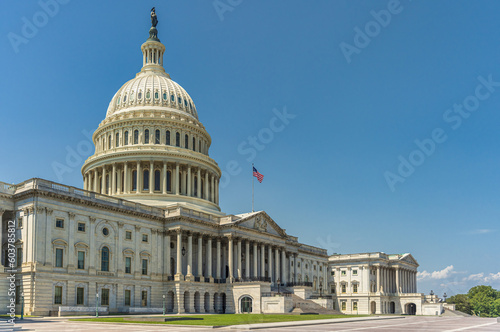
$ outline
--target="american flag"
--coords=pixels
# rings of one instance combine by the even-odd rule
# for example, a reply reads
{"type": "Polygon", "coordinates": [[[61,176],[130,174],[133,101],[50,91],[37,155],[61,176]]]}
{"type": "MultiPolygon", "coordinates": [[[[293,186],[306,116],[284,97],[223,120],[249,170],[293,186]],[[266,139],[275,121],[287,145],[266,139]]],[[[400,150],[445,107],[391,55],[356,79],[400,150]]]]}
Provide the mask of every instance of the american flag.
{"type": "Polygon", "coordinates": [[[253,169],[253,176],[257,178],[260,184],[263,181],[264,175],[258,172],[256,168],[254,166],[253,169]]]}

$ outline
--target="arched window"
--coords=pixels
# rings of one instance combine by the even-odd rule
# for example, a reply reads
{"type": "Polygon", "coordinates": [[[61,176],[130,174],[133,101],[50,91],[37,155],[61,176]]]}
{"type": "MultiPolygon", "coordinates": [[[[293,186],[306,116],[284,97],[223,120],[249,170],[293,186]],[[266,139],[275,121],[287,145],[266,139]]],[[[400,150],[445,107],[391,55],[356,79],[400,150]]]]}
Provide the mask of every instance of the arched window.
{"type": "Polygon", "coordinates": [[[139,132],[140,131],[136,130],[134,132],[134,143],[132,144],[138,144],[139,142],[139,132]]]}
{"type": "Polygon", "coordinates": [[[109,175],[110,174],[106,175],[106,179],[105,188],[104,194],[106,194],[106,196],[109,192],[110,184],[110,179],[109,175]]]}
{"type": "Polygon", "coordinates": [[[188,149],[189,147],[189,138],[187,134],[185,136],[184,148],[188,149]]]}
{"type": "Polygon", "coordinates": [[[193,137],[192,140],[192,148],[194,152],[196,149],[196,144],[195,137],[193,137]]]}
{"type": "Polygon", "coordinates": [[[161,174],[159,170],[156,170],[154,174],[154,189],[155,191],[159,191],[161,190],[160,187],[161,178],[160,174],[161,174]]]}
{"type": "Polygon", "coordinates": [[[138,171],[134,170],[132,172],[132,191],[136,191],[137,189],[137,172],[138,171]]]}
{"type": "Polygon", "coordinates": [[[109,135],[108,140],[108,149],[111,149],[111,135],[109,135]]]}
{"type": "Polygon", "coordinates": [[[103,247],[101,251],[101,271],[109,272],[109,251],[108,247],[103,247]]]}
{"type": "Polygon", "coordinates": [[[116,133],[115,142],[115,147],[119,147],[119,133],[116,133]]]}
{"type": "Polygon", "coordinates": [[[176,146],[179,147],[180,147],[180,133],[178,132],[176,132],[176,146]]]}
{"type": "Polygon", "coordinates": [[[251,313],[252,311],[252,300],[250,297],[246,296],[241,299],[241,312],[244,313],[251,313]]]}
{"type": "Polygon", "coordinates": [[[165,143],[166,145],[170,145],[171,144],[170,139],[170,131],[167,130],[166,133],[166,139],[165,143]]]}
{"type": "Polygon", "coordinates": [[[172,188],[171,190],[171,171],[167,171],[167,191],[170,192],[171,192],[172,188]]]}
{"type": "Polygon", "coordinates": [[[160,130],[157,129],[155,132],[155,144],[160,144],[160,130]]]}
{"type": "Polygon", "coordinates": [[[197,196],[198,192],[197,193],[198,184],[197,186],[198,182],[198,179],[196,175],[194,178],[194,195],[192,196],[197,196]]]}
{"type": "Polygon", "coordinates": [[[146,129],[145,131],[144,144],[149,144],[149,129],[146,129]]]}
{"type": "Polygon", "coordinates": [[[201,153],[201,147],[202,143],[201,145],[201,140],[199,140],[198,145],[198,150],[200,151],[197,151],[201,153]]]}
{"type": "Polygon", "coordinates": [[[125,131],[124,136],[124,143],[122,144],[127,145],[128,145],[128,138],[129,134],[128,131],[125,131]]]}
{"type": "Polygon", "coordinates": [[[143,190],[149,190],[149,170],[144,170],[143,175],[143,190]]]}

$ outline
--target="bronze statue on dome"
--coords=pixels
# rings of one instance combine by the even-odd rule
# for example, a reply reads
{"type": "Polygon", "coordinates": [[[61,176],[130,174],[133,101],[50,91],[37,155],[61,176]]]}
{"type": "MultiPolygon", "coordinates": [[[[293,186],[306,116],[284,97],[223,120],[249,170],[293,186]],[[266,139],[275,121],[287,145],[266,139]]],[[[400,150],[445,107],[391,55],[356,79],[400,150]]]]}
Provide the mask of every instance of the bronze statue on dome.
{"type": "Polygon", "coordinates": [[[154,6],[151,10],[151,17],[152,27],[156,27],[158,23],[158,21],[157,16],[155,12],[155,8],[154,6]]]}

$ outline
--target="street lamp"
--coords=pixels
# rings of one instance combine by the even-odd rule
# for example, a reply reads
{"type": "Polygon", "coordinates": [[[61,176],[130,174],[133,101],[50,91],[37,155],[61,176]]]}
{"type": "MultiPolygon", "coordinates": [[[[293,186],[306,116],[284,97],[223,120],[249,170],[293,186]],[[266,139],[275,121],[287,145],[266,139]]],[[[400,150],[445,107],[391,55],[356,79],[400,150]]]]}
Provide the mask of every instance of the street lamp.
{"type": "Polygon", "coordinates": [[[98,311],[99,299],[99,295],[100,294],[96,293],[96,318],[98,318],[98,311]]]}
{"type": "Polygon", "coordinates": [[[183,257],[184,255],[185,257],[186,251],[185,247],[184,246],[181,251],[183,257]]]}
{"type": "Polygon", "coordinates": [[[165,316],[166,309],[165,304],[165,294],[163,294],[162,298],[163,296],[163,315],[165,316]]]}
{"type": "Polygon", "coordinates": [[[21,318],[19,319],[23,320],[24,318],[23,319],[24,313],[24,292],[22,292],[21,295],[21,318]]]}
{"type": "Polygon", "coordinates": [[[320,291],[320,299],[322,296],[322,283],[321,281],[319,285],[320,289],[319,288],[320,291]]]}
{"type": "Polygon", "coordinates": [[[446,301],[447,296],[446,291],[443,296],[444,300],[445,303],[446,301]]]}
{"type": "Polygon", "coordinates": [[[277,281],[278,285],[278,296],[280,293],[280,285],[281,281],[278,277],[277,281]]]}

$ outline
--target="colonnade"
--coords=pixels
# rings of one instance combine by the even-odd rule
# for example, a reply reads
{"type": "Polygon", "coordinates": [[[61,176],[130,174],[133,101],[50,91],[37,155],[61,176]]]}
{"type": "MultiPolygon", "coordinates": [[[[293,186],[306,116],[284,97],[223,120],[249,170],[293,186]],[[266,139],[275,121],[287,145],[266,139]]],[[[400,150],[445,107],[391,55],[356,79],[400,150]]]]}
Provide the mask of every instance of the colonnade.
{"type": "Polygon", "coordinates": [[[183,195],[207,200],[217,204],[219,203],[219,177],[211,170],[200,167],[160,160],[150,160],[148,161],[126,162],[96,167],[86,172],[84,176],[84,189],[87,190],[109,195],[132,194],[168,194],[183,195]]]}
{"type": "Polygon", "coordinates": [[[411,269],[400,267],[396,267],[376,266],[376,277],[377,275],[376,281],[377,285],[376,288],[377,292],[388,293],[417,293],[417,272],[411,269]]]}

